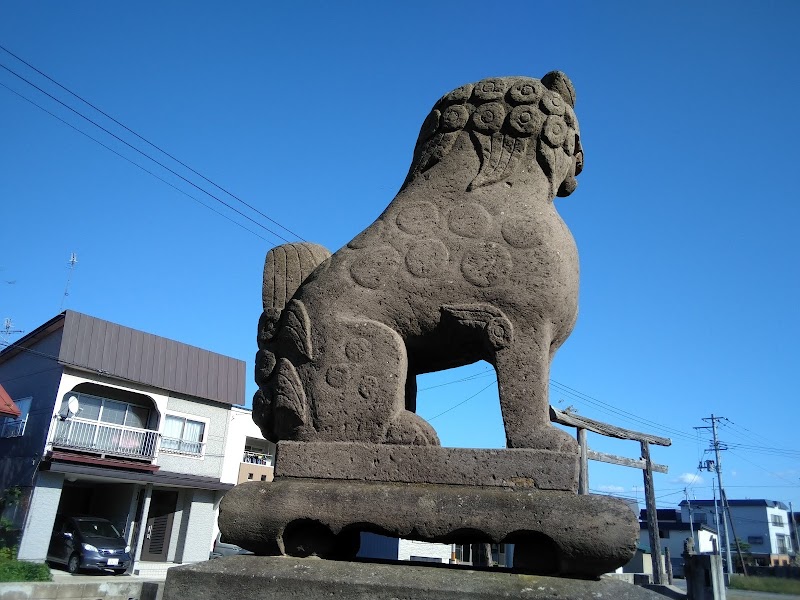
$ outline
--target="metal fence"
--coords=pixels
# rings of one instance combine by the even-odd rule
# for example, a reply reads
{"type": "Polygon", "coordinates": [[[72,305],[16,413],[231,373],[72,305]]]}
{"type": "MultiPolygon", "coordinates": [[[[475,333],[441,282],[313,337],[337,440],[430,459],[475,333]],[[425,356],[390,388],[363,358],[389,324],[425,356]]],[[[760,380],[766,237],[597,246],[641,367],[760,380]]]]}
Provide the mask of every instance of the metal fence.
{"type": "Polygon", "coordinates": [[[268,466],[273,466],[273,456],[269,454],[264,453],[260,453],[248,451],[244,451],[243,456],[242,462],[244,463],[261,465],[268,466]]]}
{"type": "Polygon", "coordinates": [[[4,438],[19,437],[24,435],[25,428],[27,421],[27,415],[25,418],[12,420],[7,418],[4,423],[0,427],[0,438],[4,438]]]}
{"type": "Polygon", "coordinates": [[[56,425],[53,440],[53,447],[98,452],[105,454],[141,459],[153,459],[156,453],[159,435],[157,431],[135,428],[73,417],[66,419],[56,418],[56,425]]]}

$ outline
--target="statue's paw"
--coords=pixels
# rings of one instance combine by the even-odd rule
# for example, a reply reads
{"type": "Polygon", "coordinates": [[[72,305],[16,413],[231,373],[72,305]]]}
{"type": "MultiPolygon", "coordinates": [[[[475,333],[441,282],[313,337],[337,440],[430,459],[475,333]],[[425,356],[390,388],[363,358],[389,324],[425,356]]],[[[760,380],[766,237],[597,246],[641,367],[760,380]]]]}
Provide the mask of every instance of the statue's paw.
{"type": "Polygon", "coordinates": [[[547,426],[535,429],[525,435],[516,435],[513,439],[509,436],[507,440],[507,444],[509,448],[528,448],[561,452],[571,454],[579,454],[579,448],[576,440],[571,436],[562,430],[552,426],[548,425],[547,426]]]}
{"type": "Polygon", "coordinates": [[[426,421],[413,412],[403,410],[389,427],[386,438],[386,444],[415,445],[421,446],[430,445],[440,446],[440,442],[438,436],[432,426],[426,421]]]}

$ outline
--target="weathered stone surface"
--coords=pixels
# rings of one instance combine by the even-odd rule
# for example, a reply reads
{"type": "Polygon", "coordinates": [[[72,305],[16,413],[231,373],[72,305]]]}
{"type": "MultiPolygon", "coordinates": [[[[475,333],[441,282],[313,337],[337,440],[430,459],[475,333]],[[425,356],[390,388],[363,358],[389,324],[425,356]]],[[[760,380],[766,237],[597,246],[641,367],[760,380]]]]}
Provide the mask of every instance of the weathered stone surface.
{"type": "Polygon", "coordinates": [[[461,485],[517,487],[577,492],[578,466],[578,453],[571,453],[529,449],[510,449],[506,450],[445,448],[437,446],[416,446],[360,443],[356,442],[284,442],[278,442],[275,467],[276,477],[289,477],[461,485]]]}
{"type": "Polygon", "coordinates": [[[222,598],[235,598],[239,600],[317,600],[321,598],[335,598],[339,600],[555,600],[595,600],[606,598],[617,600],[664,600],[658,594],[624,582],[604,579],[597,581],[573,580],[486,570],[480,571],[463,568],[437,568],[429,566],[341,562],[279,557],[231,556],[226,558],[169,569],[166,580],[163,600],[218,600],[222,598]]]}
{"type": "Polygon", "coordinates": [[[633,555],[639,535],[639,526],[635,515],[624,501],[604,496],[582,496],[572,493],[519,488],[480,487],[284,478],[271,483],[251,482],[238,485],[227,493],[220,506],[219,526],[226,539],[258,554],[316,555],[328,558],[352,558],[358,552],[358,531],[369,531],[402,538],[445,543],[463,543],[479,541],[515,544],[515,567],[536,573],[582,576],[597,576],[625,564],[633,555]]]}
{"type": "Polygon", "coordinates": [[[265,264],[265,311],[259,324],[258,391],[254,400],[254,417],[268,440],[345,441],[416,445],[439,445],[433,427],[416,415],[416,375],[485,360],[495,366],[508,447],[574,451],[575,440],[548,423],[548,380],[551,357],[572,330],[577,315],[578,259],[573,238],[553,206],[553,198],[573,192],[583,161],[572,83],[564,74],[552,71],[540,80],[523,77],[490,78],[460,87],[439,99],[423,124],[409,172],[401,190],[377,220],[328,259],[321,248],[294,244],[271,251],[265,264]],[[298,266],[299,249],[309,261],[298,266]],[[304,269],[319,264],[303,281],[304,269]]]}

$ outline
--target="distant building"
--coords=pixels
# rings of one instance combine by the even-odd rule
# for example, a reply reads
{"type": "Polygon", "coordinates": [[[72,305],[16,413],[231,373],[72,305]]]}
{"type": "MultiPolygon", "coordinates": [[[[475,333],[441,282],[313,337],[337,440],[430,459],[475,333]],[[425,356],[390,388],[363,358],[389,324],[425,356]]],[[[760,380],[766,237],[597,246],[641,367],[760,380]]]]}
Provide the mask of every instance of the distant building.
{"type": "Polygon", "coordinates": [[[244,402],[245,362],[69,310],[45,323],[0,352],[0,382],[21,413],[0,419],[0,490],[18,485],[22,491],[21,501],[5,515],[19,530],[19,559],[44,562],[57,515],[91,515],[109,519],[128,541],[136,560],[134,568],[144,574],[156,574],[169,565],[207,560],[216,534],[217,506],[224,492],[243,478],[271,477],[272,446],[261,439],[247,411],[234,407],[244,402]]]}
{"type": "MultiPolygon", "coordinates": [[[[672,565],[673,573],[678,576],[683,575],[683,560],[682,556],[686,540],[692,537],[692,530],[694,534],[694,547],[696,553],[706,554],[717,553],[719,545],[718,535],[713,526],[713,520],[710,524],[695,522],[691,524],[688,519],[684,519],[682,513],[675,509],[657,509],[657,515],[662,554],[668,547],[672,565]]],[[[647,510],[640,510],[640,529],[639,548],[649,556],[652,550],[650,546],[647,518],[647,510]]],[[[651,566],[645,564],[645,570],[641,572],[652,573],[651,566]]],[[[639,572],[641,571],[632,571],[626,567],[624,572],[639,572]]]]}
{"type": "MultiPolygon", "coordinates": [[[[747,544],[754,563],[764,566],[772,566],[789,564],[791,557],[796,554],[792,543],[788,507],[780,501],[762,499],[729,500],[731,519],[731,552],[736,553],[733,535],[747,544]]],[[[714,524],[714,500],[685,500],[680,503],[682,519],[687,522],[690,512],[695,523],[714,524]]],[[[722,509],[720,505],[720,520],[722,509]]]]}
{"type": "MultiPolygon", "coordinates": [[[[473,564],[469,544],[444,544],[394,538],[366,532],[361,532],[361,544],[358,557],[374,559],[442,563],[473,564]]],[[[506,544],[491,544],[491,559],[493,565],[502,566],[511,566],[513,557],[512,545],[506,544]]]]}

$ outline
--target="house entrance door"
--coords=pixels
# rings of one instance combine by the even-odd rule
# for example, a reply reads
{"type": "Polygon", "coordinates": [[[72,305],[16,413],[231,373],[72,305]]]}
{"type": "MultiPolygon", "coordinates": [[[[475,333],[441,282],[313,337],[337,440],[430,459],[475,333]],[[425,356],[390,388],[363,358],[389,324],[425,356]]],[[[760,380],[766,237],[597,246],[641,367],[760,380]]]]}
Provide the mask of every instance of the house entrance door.
{"type": "Polygon", "coordinates": [[[177,504],[178,492],[173,491],[153,490],[145,533],[145,539],[142,549],[141,560],[162,562],[167,560],[173,520],[177,504]]]}

